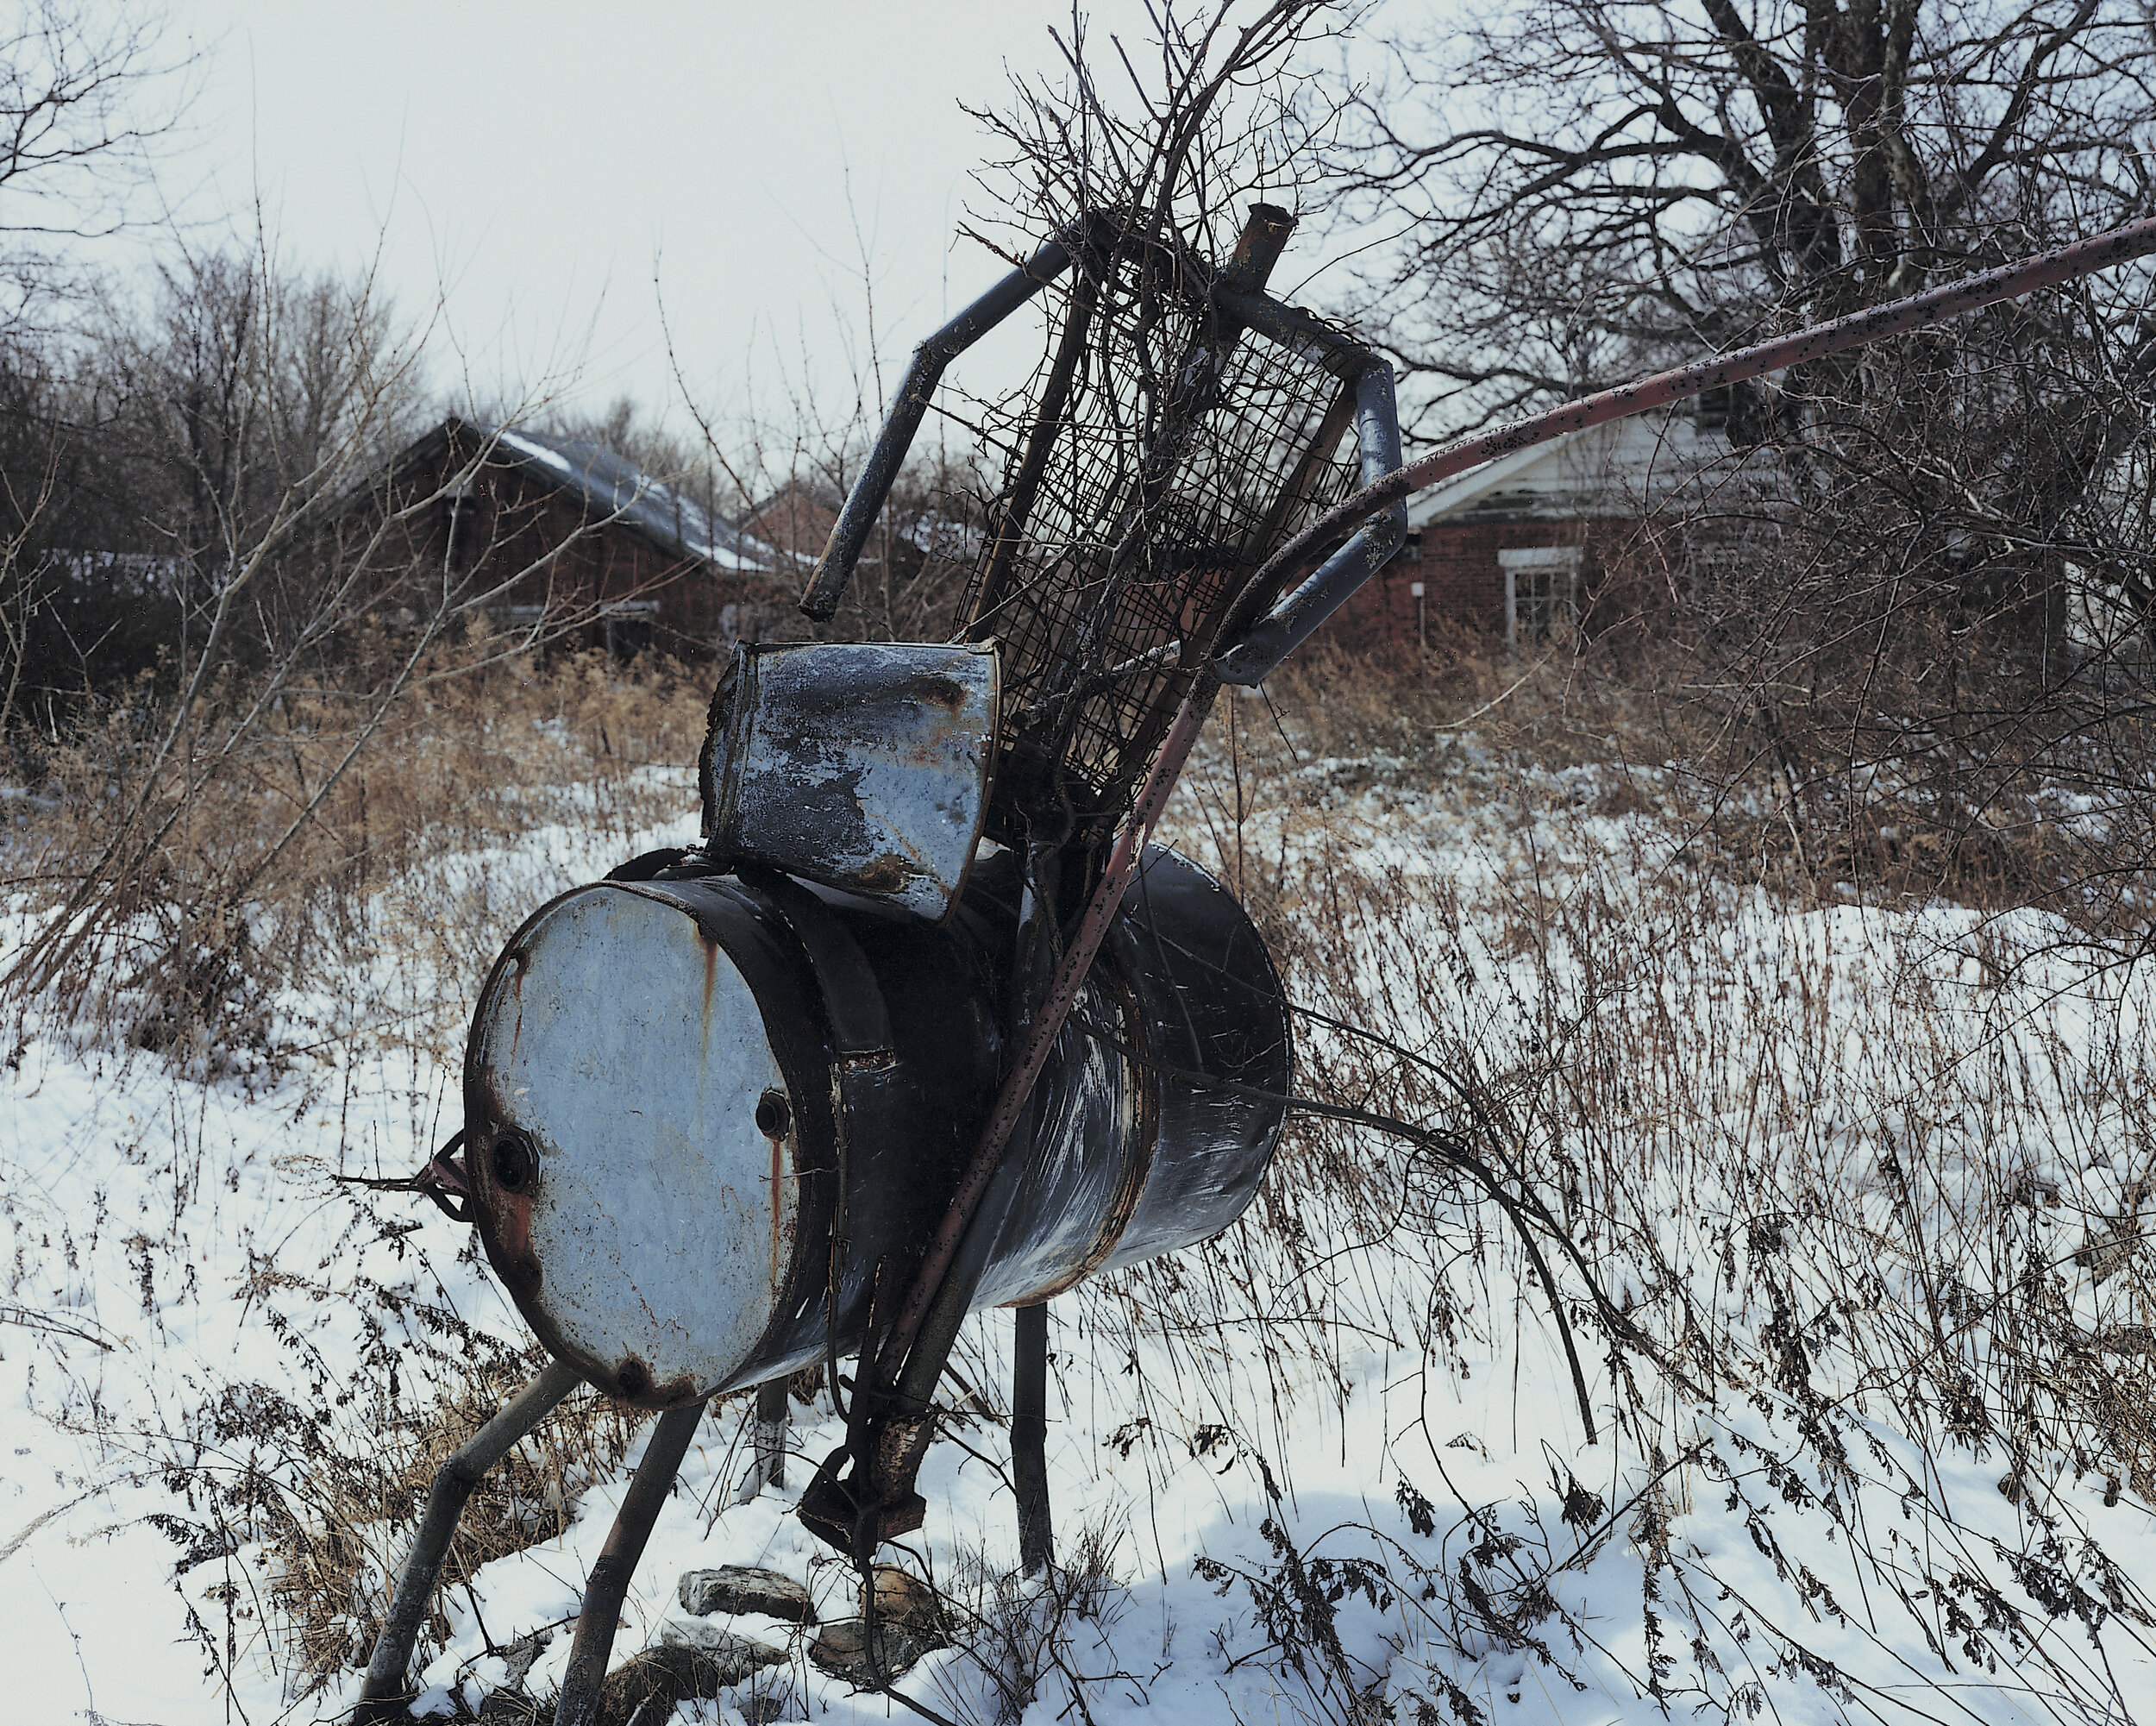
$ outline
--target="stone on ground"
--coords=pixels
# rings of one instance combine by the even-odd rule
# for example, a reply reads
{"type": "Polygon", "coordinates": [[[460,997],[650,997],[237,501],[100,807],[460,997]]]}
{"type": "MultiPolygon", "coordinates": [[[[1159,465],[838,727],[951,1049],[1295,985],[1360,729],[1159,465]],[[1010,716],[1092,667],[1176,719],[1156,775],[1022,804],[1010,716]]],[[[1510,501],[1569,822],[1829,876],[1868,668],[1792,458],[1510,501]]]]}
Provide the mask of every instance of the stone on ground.
{"type": "MultiPolygon", "coordinates": [[[[943,1603],[927,1583],[895,1566],[876,1566],[872,1572],[874,1617],[919,1635],[943,1637],[949,1627],[943,1603]]],[[[870,1603],[864,1590],[862,1610],[864,1616],[869,1616],[870,1603]]],[[[941,1641],[936,1646],[948,1645],[941,1641]]]]}
{"type": "Polygon", "coordinates": [[[879,1621],[874,1642],[878,1658],[872,1662],[867,1620],[848,1619],[826,1625],[807,1652],[812,1661],[824,1670],[867,1689],[898,1679],[929,1653],[947,1644],[943,1637],[922,1634],[904,1626],[879,1621]]]}
{"type": "Polygon", "coordinates": [[[624,1726],[647,1702],[658,1704],[661,1717],[678,1701],[715,1698],[767,1667],[785,1662],[786,1650],[705,1623],[669,1622],[661,1628],[658,1641],[606,1678],[602,1690],[601,1717],[610,1726],[624,1726]]]}
{"type": "Polygon", "coordinates": [[[878,1566],[862,1595],[863,1616],[828,1625],[809,1649],[810,1659],[823,1669],[868,1687],[898,1678],[929,1653],[950,1645],[948,1616],[943,1602],[925,1582],[893,1566],[878,1566]],[[869,1587],[873,1589],[875,1659],[871,1660],[869,1587]]]}
{"type": "Polygon", "coordinates": [[[679,1579],[678,1597],[684,1611],[700,1616],[718,1612],[760,1614],[801,1623],[814,1623],[816,1616],[807,1590],[801,1583],[774,1571],[761,1567],[730,1566],[685,1572],[679,1579]]]}

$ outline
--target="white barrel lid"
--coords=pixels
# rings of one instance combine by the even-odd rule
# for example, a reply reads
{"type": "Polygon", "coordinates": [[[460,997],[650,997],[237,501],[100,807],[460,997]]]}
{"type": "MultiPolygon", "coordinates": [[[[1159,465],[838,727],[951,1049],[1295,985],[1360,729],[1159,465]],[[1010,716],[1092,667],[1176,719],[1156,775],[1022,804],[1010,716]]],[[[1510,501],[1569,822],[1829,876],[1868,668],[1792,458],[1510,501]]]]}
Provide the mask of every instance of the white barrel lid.
{"type": "Polygon", "coordinates": [[[787,1108],[777,1138],[759,1128],[759,1100],[787,1090],[748,980],[685,910],[615,883],[567,893],[533,918],[497,967],[476,1013],[467,1072],[536,1152],[536,1175],[513,1193],[496,1184],[486,1195],[494,1223],[526,1237],[540,1279],[518,1302],[541,1333],[613,1394],[650,1404],[679,1403],[726,1385],[768,1323],[792,1255],[797,1213],[794,1108],[787,1108]]]}

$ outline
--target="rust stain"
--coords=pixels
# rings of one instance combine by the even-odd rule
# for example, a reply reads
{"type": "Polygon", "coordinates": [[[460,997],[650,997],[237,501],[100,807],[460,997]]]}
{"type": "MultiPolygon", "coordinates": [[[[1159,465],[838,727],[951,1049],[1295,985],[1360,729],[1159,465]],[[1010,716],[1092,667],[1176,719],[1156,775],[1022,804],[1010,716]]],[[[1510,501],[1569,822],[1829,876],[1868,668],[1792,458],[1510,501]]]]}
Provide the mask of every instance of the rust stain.
{"type": "Polygon", "coordinates": [[[705,943],[702,1005],[702,1023],[705,1043],[708,1045],[710,1025],[716,978],[716,968],[718,949],[716,943],[707,939],[705,943]]]}
{"type": "Polygon", "coordinates": [[[771,1150],[771,1180],[768,1196],[771,1214],[771,1285],[775,1293],[780,1285],[781,1275],[781,1182],[783,1178],[782,1145],[780,1137],[773,1136],[769,1139],[771,1150]]]}
{"type": "Polygon", "coordinates": [[[864,890],[878,893],[896,892],[905,886],[910,873],[906,860],[893,853],[886,853],[856,873],[855,878],[864,890]]]}
{"type": "Polygon", "coordinates": [[[465,1164],[473,1180],[480,1234],[495,1268],[513,1300],[537,1327],[536,1305],[543,1272],[530,1245],[534,1192],[508,1192],[492,1176],[492,1151],[500,1136],[511,1129],[505,1124],[509,1114],[490,1077],[479,1083],[478,1108],[470,1114],[474,1127],[465,1164]]]}
{"type": "Polygon", "coordinates": [[[921,699],[955,712],[961,711],[968,700],[968,691],[957,681],[947,675],[933,675],[920,679],[913,687],[921,699]]]}
{"type": "Polygon", "coordinates": [[[498,1262],[511,1296],[521,1305],[536,1302],[542,1281],[542,1271],[531,1246],[532,1202],[530,1196],[508,1194],[490,1181],[492,1202],[489,1206],[499,1246],[498,1262]]]}
{"type": "Polygon", "coordinates": [[[612,1391],[621,1399],[648,1409],[664,1409],[698,1401],[700,1391],[693,1374],[682,1373],[661,1384],[654,1382],[649,1367],[640,1358],[630,1354],[610,1373],[612,1391]]]}
{"type": "Polygon", "coordinates": [[[515,1063],[521,1036],[523,1013],[523,983],[530,964],[530,953],[519,951],[512,969],[512,985],[517,1004],[509,1052],[505,1066],[512,1066],[515,1063]]]}

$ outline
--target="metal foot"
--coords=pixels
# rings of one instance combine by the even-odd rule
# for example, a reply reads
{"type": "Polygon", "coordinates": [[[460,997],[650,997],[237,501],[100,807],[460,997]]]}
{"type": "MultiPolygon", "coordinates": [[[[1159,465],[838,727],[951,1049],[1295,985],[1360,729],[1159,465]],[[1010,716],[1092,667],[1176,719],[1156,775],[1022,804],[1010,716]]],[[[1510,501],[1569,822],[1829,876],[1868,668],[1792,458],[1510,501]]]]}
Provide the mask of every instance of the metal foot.
{"type": "Polygon", "coordinates": [[[759,1387],[755,1409],[756,1456],[765,1484],[784,1488],[787,1434],[789,1417],[787,1380],[782,1378],[759,1387]]]}
{"type": "Polygon", "coordinates": [[[589,1578],[556,1707],[555,1726],[592,1726],[599,1719],[602,1687],[624,1598],[636,1566],[705,1408],[700,1402],[662,1414],[589,1578]]]}
{"type": "Polygon", "coordinates": [[[464,1507],[480,1479],[580,1381],[580,1375],[564,1361],[553,1361],[444,1464],[435,1478],[414,1547],[399,1577],[390,1611],[371,1656],[354,1718],[356,1723],[385,1721],[401,1717],[411,1697],[408,1679],[411,1654],[464,1507]]]}
{"type": "Polygon", "coordinates": [[[1018,1510],[1021,1564],[1025,1576],[1037,1574],[1054,1563],[1053,1535],[1044,1452],[1047,1349],[1047,1304],[1044,1302],[1017,1309],[1012,1433],[1012,1466],[1018,1510]]]}

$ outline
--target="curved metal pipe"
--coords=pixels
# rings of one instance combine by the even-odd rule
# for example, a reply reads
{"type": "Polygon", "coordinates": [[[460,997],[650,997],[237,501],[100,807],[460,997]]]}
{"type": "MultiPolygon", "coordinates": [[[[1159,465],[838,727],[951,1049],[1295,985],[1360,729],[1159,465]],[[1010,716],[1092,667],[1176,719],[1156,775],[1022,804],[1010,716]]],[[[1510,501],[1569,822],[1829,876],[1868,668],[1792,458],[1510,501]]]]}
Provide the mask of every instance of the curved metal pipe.
{"type": "MultiPolygon", "coordinates": [[[[1403,499],[1370,519],[1301,584],[1279,599],[1264,616],[1214,661],[1214,669],[1224,682],[1250,687],[1261,681],[1288,655],[1304,642],[1396,553],[1407,532],[1407,509],[1403,499]]],[[[1395,396],[1395,376],[1389,365],[1374,359],[1357,378],[1357,411],[1362,482],[1365,488],[1377,485],[1401,468],[1402,457],[1395,396]]]]}
{"type": "Polygon", "coordinates": [[[1044,243],[1023,267],[1012,272],[914,348],[907,371],[878,439],[850,490],[798,607],[810,618],[823,622],[833,615],[928,408],[932,394],[948,365],[1068,267],[1077,247],[1093,244],[1101,217],[1086,217],[1076,237],[1059,237],[1044,243]]]}
{"type": "Polygon", "coordinates": [[[438,1582],[450,1542],[469,1497],[483,1477],[581,1381],[581,1375],[566,1361],[555,1359],[444,1463],[435,1478],[414,1547],[399,1577],[390,1611],[373,1651],[354,1717],[359,1723],[396,1719],[404,1714],[411,1651],[438,1582]]]}
{"type": "Polygon", "coordinates": [[[1972,313],[2002,300],[2066,284],[2156,253],[2156,217],[2148,218],[1905,298],[1723,355],[1702,360],[1570,402],[1492,430],[1462,437],[1363,487],[1290,537],[1258,571],[1251,587],[1291,579],[1301,562],[1332,537],[1417,492],[1483,462],[1587,428],[1685,399],[1694,395],[1972,313]]]}

